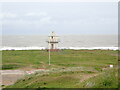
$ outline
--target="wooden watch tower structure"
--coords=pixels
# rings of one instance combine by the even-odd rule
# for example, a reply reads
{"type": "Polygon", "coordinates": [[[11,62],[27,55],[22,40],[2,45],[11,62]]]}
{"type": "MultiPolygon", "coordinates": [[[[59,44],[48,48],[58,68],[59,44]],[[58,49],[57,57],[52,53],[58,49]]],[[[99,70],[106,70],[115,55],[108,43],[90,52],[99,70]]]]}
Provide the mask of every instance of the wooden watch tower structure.
{"type": "Polygon", "coordinates": [[[58,36],[54,33],[56,32],[52,32],[48,37],[48,42],[47,40],[48,44],[48,50],[53,51],[59,51],[58,46],[58,42],[59,44],[58,36]]]}

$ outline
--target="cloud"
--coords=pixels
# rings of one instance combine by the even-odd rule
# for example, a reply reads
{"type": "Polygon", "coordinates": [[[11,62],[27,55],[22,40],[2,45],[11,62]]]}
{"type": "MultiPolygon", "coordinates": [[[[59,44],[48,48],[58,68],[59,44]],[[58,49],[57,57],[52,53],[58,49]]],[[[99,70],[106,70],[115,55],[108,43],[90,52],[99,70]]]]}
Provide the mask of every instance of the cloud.
{"type": "Polygon", "coordinates": [[[45,12],[36,13],[34,12],[28,12],[30,13],[26,13],[25,16],[47,16],[47,13],[45,12]]]}
{"type": "Polygon", "coordinates": [[[0,19],[5,18],[16,18],[17,16],[17,14],[8,12],[4,12],[0,13],[0,19]]]}
{"type": "Polygon", "coordinates": [[[7,1],[12,2],[119,2],[119,0],[28,0],[30,1],[26,0],[1,0],[1,2],[9,2],[7,1]]]}
{"type": "Polygon", "coordinates": [[[22,26],[27,25],[39,25],[54,24],[55,22],[55,21],[52,16],[49,15],[45,12],[41,12],[37,13],[33,12],[28,12],[30,13],[21,14],[23,15],[19,14],[7,13],[2,14],[1,17],[4,17],[2,21],[2,24],[7,25],[21,25],[19,26],[24,25],[22,26]],[[13,19],[8,19],[8,17],[11,18],[13,19]]]}
{"type": "Polygon", "coordinates": [[[38,13],[34,12],[30,12],[20,15],[22,14],[8,12],[1,12],[0,15],[0,19],[9,19],[20,18],[33,17],[47,17],[48,16],[46,12],[42,12],[38,13]]]}
{"type": "Polygon", "coordinates": [[[51,23],[52,21],[52,17],[48,16],[46,17],[44,17],[40,19],[40,22],[43,23],[51,23]]]}

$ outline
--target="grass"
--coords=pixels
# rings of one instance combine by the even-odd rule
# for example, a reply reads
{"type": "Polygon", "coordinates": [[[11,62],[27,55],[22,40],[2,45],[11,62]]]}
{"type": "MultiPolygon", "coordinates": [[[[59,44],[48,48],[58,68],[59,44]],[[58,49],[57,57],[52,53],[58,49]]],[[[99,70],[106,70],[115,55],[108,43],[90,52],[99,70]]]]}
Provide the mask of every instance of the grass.
{"type": "Polygon", "coordinates": [[[118,86],[118,78],[117,80],[118,74],[116,70],[117,70],[115,67],[114,69],[110,69],[103,72],[99,74],[97,73],[98,74],[99,75],[95,76],[92,75],[96,74],[95,72],[86,72],[86,73],[79,71],[73,71],[54,73],[48,73],[41,75],[39,73],[27,76],[24,78],[18,81],[13,85],[6,87],[9,88],[117,88],[118,86]],[[89,76],[92,76],[86,79],[82,82],[80,81],[84,78],[89,76]]]}
{"type": "Polygon", "coordinates": [[[22,68],[28,67],[33,68],[42,68],[65,67],[83,66],[90,67],[102,67],[106,66],[110,64],[114,64],[113,65],[117,64],[118,57],[116,55],[118,51],[106,50],[63,50],[59,52],[51,52],[51,67],[49,67],[48,62],[48,52],[47,52],[44,50],[26,50],[22,51],[2,51],[2,59],[3,69],[7,69],[7,68],[11,67],[11,69],[22,68]],[[16,67],[13,67],[14,66],[16,67]]]}
{"type": "Polygon", "coordinates": [[[22,79],[17,82],[13,86],[9,86],[10,89],[10,87],[13,88],[19,87],[23,88],[21,87],[26,88],[67,88],[65,87],[70,88],[71,88],[75,85],[73,84],[77,84],[85,73],[84,72],[76,71],[65,71],[65,72],[49,73],[48,73],[41,75],[39,73],[27,76],[23,79],[22,79]]]}
{"type": "Polygon", "coordinates": [[[99,75],[95,77],[93,77],[85,81],[80,84],[81,86],[79,87],[85,88],[83,87],[88,88],[117,88],[118,86],[118,69],[114,68],[115,69],[109,69],[99,75]]]}
{"type": "Polygon", "coordinates": [[[4,70],[6,70],[11,69],[9,70],[13,69],[17,69],[21,67],[22,67],[22,66],[18,64],[19,65],[15,64],[5,64],[3,65],[2,65],[1,69],[4,70]]]}
{"type": "Polygon", "coordinates": [[[117,88],[118,86],[117,78],[118,78],[117,66],[118,62],[118,51],[108,50],[62,50],[58,52],[51,52],[51,64],[49,67],[48,62],[48,52],[44,50],[24,50],[22,51],[2,51],[3,67],[3,69],[17,69],[36,68],[34,69],[43,68],[48,69],[51,71],[40,74],[42,73],[40,72],[38,72],[32,75],[25,76],[23,79],[19,80],[13,85],[8,86],[8,88],[117,88]],[[111,69],[108,66],[112,63],[115,67],[111,69]],[[103,68],[108,68],[105,70],[103,70],[103,68]],[[81,68],[76,68],[79,67],[81,68]]]}

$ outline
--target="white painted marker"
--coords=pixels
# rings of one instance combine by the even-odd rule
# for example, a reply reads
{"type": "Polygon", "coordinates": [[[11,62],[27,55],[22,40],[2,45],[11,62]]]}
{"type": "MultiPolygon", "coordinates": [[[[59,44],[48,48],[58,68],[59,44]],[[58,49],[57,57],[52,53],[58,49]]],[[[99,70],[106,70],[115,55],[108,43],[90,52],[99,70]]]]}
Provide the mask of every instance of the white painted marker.
{"type": "Polygon", "coordinates": [[[113,65],[109,65],[111,69],[112,67],[113,69],[113,65]]]}

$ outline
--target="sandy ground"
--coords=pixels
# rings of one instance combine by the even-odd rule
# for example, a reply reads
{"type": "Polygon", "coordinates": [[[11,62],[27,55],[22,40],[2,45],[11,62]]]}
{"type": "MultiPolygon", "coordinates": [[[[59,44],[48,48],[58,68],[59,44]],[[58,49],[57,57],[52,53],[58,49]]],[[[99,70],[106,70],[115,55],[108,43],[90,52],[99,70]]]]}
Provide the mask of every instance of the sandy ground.
{"type": "MultiPolygon", "coordinates": [[[[37,71],[46,71],[43,69],[36,69],[38,70],[34,69],[36,70],[0,70],[0,83],[2,86],[6,86],[14,84],[16,81],[22,78],[26,75],[32,74],[36,72],[37,71]]],[[[0,89],[1,89],[1,88],[0,87],[0,89]]]]}
{"type": "Polygon", "coordinates": [[[15,83],[18,79],[22,78],[25,74],[25,72],[20,70],[0,70],[0,75],[1,77],[0,82],[1,84],[7,86],[5,85],[10,85],[15,83]]]}

